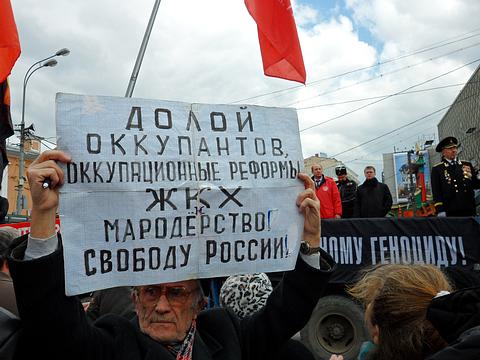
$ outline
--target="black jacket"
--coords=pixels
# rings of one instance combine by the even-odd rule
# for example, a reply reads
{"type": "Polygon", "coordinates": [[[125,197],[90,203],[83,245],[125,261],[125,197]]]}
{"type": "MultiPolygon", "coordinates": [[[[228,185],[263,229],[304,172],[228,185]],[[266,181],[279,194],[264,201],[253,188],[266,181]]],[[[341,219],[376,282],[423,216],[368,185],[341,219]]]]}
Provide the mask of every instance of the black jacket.
{"type": "Polygon", "coordinates": [[[92,322],[107,314],[115,314],[132,320],[136,315],[134,306],[131,300],[131,287],[126,286],[124,287],[118,287],[100,290],[94,292],[86,313],[88,317],[92,322]]]}
{"type": "Polygon", "coordinates": [[[340,195],[342,203],[342,218],[352,218],[354,214],[355,200],[356,196],[357,186],[356,182],[347,178],[345,181],[341,181],[337,180],[336,183],[339,190],[340,195]]]}
{"type": "MultiPolygon", "coordinates": [[[[17,295],[17,303],[24,327],[18,358],[27,358],[20,352],[35,349],[38,359],[141,360],[175,360],[165,347],[140,331],[136,319],[132,321],[113,315],[107,315],[101,318],[92,325],[87,320],[81,304],[76,297],[68,297],[64,295],[64,266],[61,251],[36,259],[27,261],[15,260],[22,259],[26,244],[24,243],[13,251],[13,257],[8,260],[17,295]]],[[[265,360],[306,324],[319,298],[323,292],[335,265],[331,257],[322,251],[322,258],[326,259],[332,267],[328,270],[317,270],[298,260],[295,270],[286,272],[283,279],[270,296],[265,307],[251,317],[240,320],[229,310],[218,308],[201,312],[197,318],[197,329],[193,349],[193,360],[265,360]]]]}
{"type": "Polygon", "coordinates": [[[444,349],[436,353],[426,360],[455,360],[459,359],[464,360],[476,360],[480,359],[480,326],[478,326],[467,330],[464,332],[451,344],[444,349]]]}
{"type": "Polygon", "coordinates": [[[433,198],[437,212],[446,212],[446,216],[475,216],[475,210],[474,189],[479,188],[480,184],[472,165],[468,162],[458,160],[450,164],[447,160],[443,159],[440,163],[436,164],[432,169],[431,178],[433,198]],[[471,177],[464,175],[463,166],[469,167],[472,175],[471,177]]]}
{"type": "Polygon", "coordinates": [[[0,307],[0,359],[7,360],[14,359],[15,351],[19,340],[21,336],[21,322],[19,318],[4,308],[0,307]]]}
{"type": "Polygon", "coordinates": [[[354,214],[354,217],[361,218],[366,218],[383,217],[390,211],[392,204],[392,197],[389,189],[387,185],[380,182],[375,178],[366,181],[358,187],[356,195],[354,214]]]}
{"type": "Polygon", "coordinates": [[[450,344],[444,349],[429,357],[427,360],[476,360],[480,359],[480,287],[461,289],[449,295],[439,297],[432,300],[427,312],[427,318],[439,332],[442,337],[450,344]]]}

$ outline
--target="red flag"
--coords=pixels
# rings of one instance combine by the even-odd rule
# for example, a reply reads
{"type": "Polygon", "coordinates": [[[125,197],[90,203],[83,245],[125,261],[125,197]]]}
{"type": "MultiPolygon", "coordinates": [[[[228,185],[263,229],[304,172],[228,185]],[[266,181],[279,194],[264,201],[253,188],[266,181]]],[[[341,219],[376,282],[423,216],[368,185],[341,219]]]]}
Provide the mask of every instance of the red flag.
{"type": "Polygon", "coordinates": [[[10,2],[10,0],[0,0],[0,83],[4,82],[11,71],[16,61],[20,54],[20,45],[16,26],[10,2]]]}
{"type": "Polygon", "coordinates": [[[14,134],[12,122],[10,114],[10,93],[7,79],[0,83],[0,179],[3,178],[3,174],[4,168],[8,165],[8,161],[6,149],[6,139],[14,134]]]}
{"type": "Polygon", "coordinates": [[[6,80],[0,83],[0,140],[5,140],[9,137],[14,134],[14,132],[10,112],[10,91],[9,87],[8,80],[6,80]]]}
{"type": "Polygon", "coordinates": [[[306,80],[306,74],[301,50],[290,0],[245,0],[245,4],[250,14],[257,24],[258,34],[264,70],[265,75],[275,77],[296,81],[305,84],[306,80]]]}

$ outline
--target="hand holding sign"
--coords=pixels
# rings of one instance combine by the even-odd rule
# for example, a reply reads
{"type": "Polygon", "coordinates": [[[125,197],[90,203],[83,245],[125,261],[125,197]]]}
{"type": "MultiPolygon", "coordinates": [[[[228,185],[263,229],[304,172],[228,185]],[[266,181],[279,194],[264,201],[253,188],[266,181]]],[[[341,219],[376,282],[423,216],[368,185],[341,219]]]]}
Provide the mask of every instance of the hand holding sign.
{"type": "Polygon", "coordinates": [[[303,240],[309,243],[311,247],[320,247],[320,237],[321,229],[319,212],[320,214],[320,203],[314,191],[314,184],[311,178],[307,175],[301,172],[297,177],[304,182],[305,190],[298,195],[296,202],[297,206],[304,216],[304,223],[303,240]]]}
{"type": "Polygon", "coordinates": [[[26,173],[29,181],[32,200],[31,233],[33,237],[40,238],[45,238],[55,234],[55,215],[59,200],[59,194],[58,187],[64,183],[64,176],[63,172],[56,162],[57,161],[67,163],[71,160],[70,156],[60,151],[53,150],[42,153],[29,167],[26,173]],[[50,188],[44,188],[43,184],[48,178],[50,181],[50,188]]]}

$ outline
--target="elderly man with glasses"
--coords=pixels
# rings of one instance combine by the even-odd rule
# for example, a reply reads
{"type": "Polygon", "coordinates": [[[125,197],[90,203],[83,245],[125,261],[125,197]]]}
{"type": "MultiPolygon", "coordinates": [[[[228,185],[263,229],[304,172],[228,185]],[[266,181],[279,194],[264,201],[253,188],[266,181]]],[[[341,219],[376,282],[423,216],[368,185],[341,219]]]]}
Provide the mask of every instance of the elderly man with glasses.
{"type": "Polygon", "coordinates": [[[286,272],[283,279],[270,296],[265,307],[253,316],[240,320],[231,311],[221,308],[204,310],[205,298],[199,280],[189,280],[135,287],[131,294],[138,317],[132,321],[113,315],[103,316],[92,325],[87,320],[78,298],[64,296],[64,275],[61,239],[55,235],[55,215],[59,199],[58,189],[63,183],[64,175],[57,162],[70,162],[70,157],[61,151],[47,151],[31,164],[27,172],[32,196],[31,231],[30,236],[12,252],[9,261],[17,295],[19,311],[24,325],[22,341],[18,348],[18,358],[26,358],[26,354],[33,350],[38,358],[47,359],[175,359],[179,360],[236,359],[260,359],[275,358],[276,350],[306,324],[319,298],[323,292],[335,264],[331,257],[319,248],[320,236],[319,203],[315,195],[313,182],[304,174],[299,175],[306,188],[297,198],[297,205],[305,217],[302,251],[294,271],[286,272]],[[47,178],[52,182],[48,189],[41,187],[47,178]]]}

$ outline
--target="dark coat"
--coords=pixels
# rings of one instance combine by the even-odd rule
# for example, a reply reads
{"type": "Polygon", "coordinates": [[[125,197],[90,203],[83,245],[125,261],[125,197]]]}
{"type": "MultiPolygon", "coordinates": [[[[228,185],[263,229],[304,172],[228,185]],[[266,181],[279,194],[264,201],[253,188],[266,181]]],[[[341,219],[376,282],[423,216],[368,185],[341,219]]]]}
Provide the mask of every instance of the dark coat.
{"type": "Polygon", "coordinates": [[[433,198],[437,212],[446,212],[446,216],[475,216],[475,210],[474,189],[480,187],[480,180],[478,180],[472,165],[468,162],[458,160],[451,164],[444,159],[432,168],[431,179],[433,198]],[[464,175],[463,166],[469,167],[472,174],[471,178],[464,175]]]}
{"type": "Polygon", "coordinates": [[[464,360],[476,360],[480,359],[480,326],[478,326],[465,331],[461,334],[456,341],[451,344],[444,349],[438,352],[426,359],[427,360],[455,360],[459,359],[464,360]]]}
{"type": "Polygon", "coordinates": [[[19,315],[18,312],[16,302],[14,289],[12,280],[9,275],[8,275],[0,271],[0,307],[4,308],[12,313],[17,316],[19,315]]]}
{"type": "Polygon", "coordinates": [[[20,319],[8,311],[1,307],[0,308],[0,359],[7,360],[14,359],[16,348],[19,340],[21,336],[21,323],[20,319]]]}
{"type": "Polygon", "coordinates": [[[342,205],[342,218],[352,218],[354,214],[355,201],[357,188],[357,183],[354,181],[347,178],[345,181],[341,181],[337,180],[336,183],[340,194],[342,205]]]}
{"type": "Polygon", "coordinates": [[[100,290],[94,292],[86,313],[88,318],[93,322],[102,316],[108,314],[115,314],[126,318],[130,320],[136,317],[136,315],[133,303],[131,299],[131,287],[117,287],[100,290]]]}
{"type": "Polygon", "coordinates": [[[365,182],[358,187],[356,195],[354,214],[354,217],[359,218],[366,218],[385,217],[390,210],[392,205],[392,197],[389,189],[387,185],[380,182],[375,178],[371,180],[365,180],[365,182]]]}
{"type": "MultiPolygon", "coordinates": [[[[163,345],[140,332],[136,319],[132,321],[113,315],[107,315],[101,318],[92,325],[88,322],[81,305],[76,297],[68,297],[64,295],[64,266],[61,251],[36,259],[27,261],[15,260],[23,259],[26,243],[14,250],[13,257],[8,260],[17,295],[17,303],[24,327],[19,352],[34,348],[38,358],[47,359],[134,360],[141,359],[149,360],[174,359],[163,345]]],[[[240,320],[229,310],[219,308],[202,311],[197,318],[197,329],[193,349],[193,360],[213,360],[217,359],[236,360],[265,360],[306,324],[318,300],[325,288],[335,264],[329,255],[322,251],[322,259],[327,259],[332,268],[328,270],[316,270],[298,259],[295,271],[286,272],[283,279],[270,296],[265,307],[251,317],[240,320]]]]}
{"type": "Polygon", "coordinates": [[[8,199],[0,196],[0,224],[6,223],[5,222],[5,218],[8,213],[9,204],[8,199]]]}
{"type": "Polygon", "coordinates": [[[315,360],[315,358],[311,352],[303,343],[299,341],[294,339],[290,339],[284,346],[280,348],[280,349],[274,357],[277,360],[315,360]]]}
{"type": "Polygon", "coordinates": [[[474,287],[460,290],[448,295],[439,297],[432,300],[427,312],[427,318],[437,330],[440,334],[449,344],[446,348],[429,357],[428,360],[454,360],[458,359],[467,360],[476,360],[480,359],[480,287],[474,287]]]}

